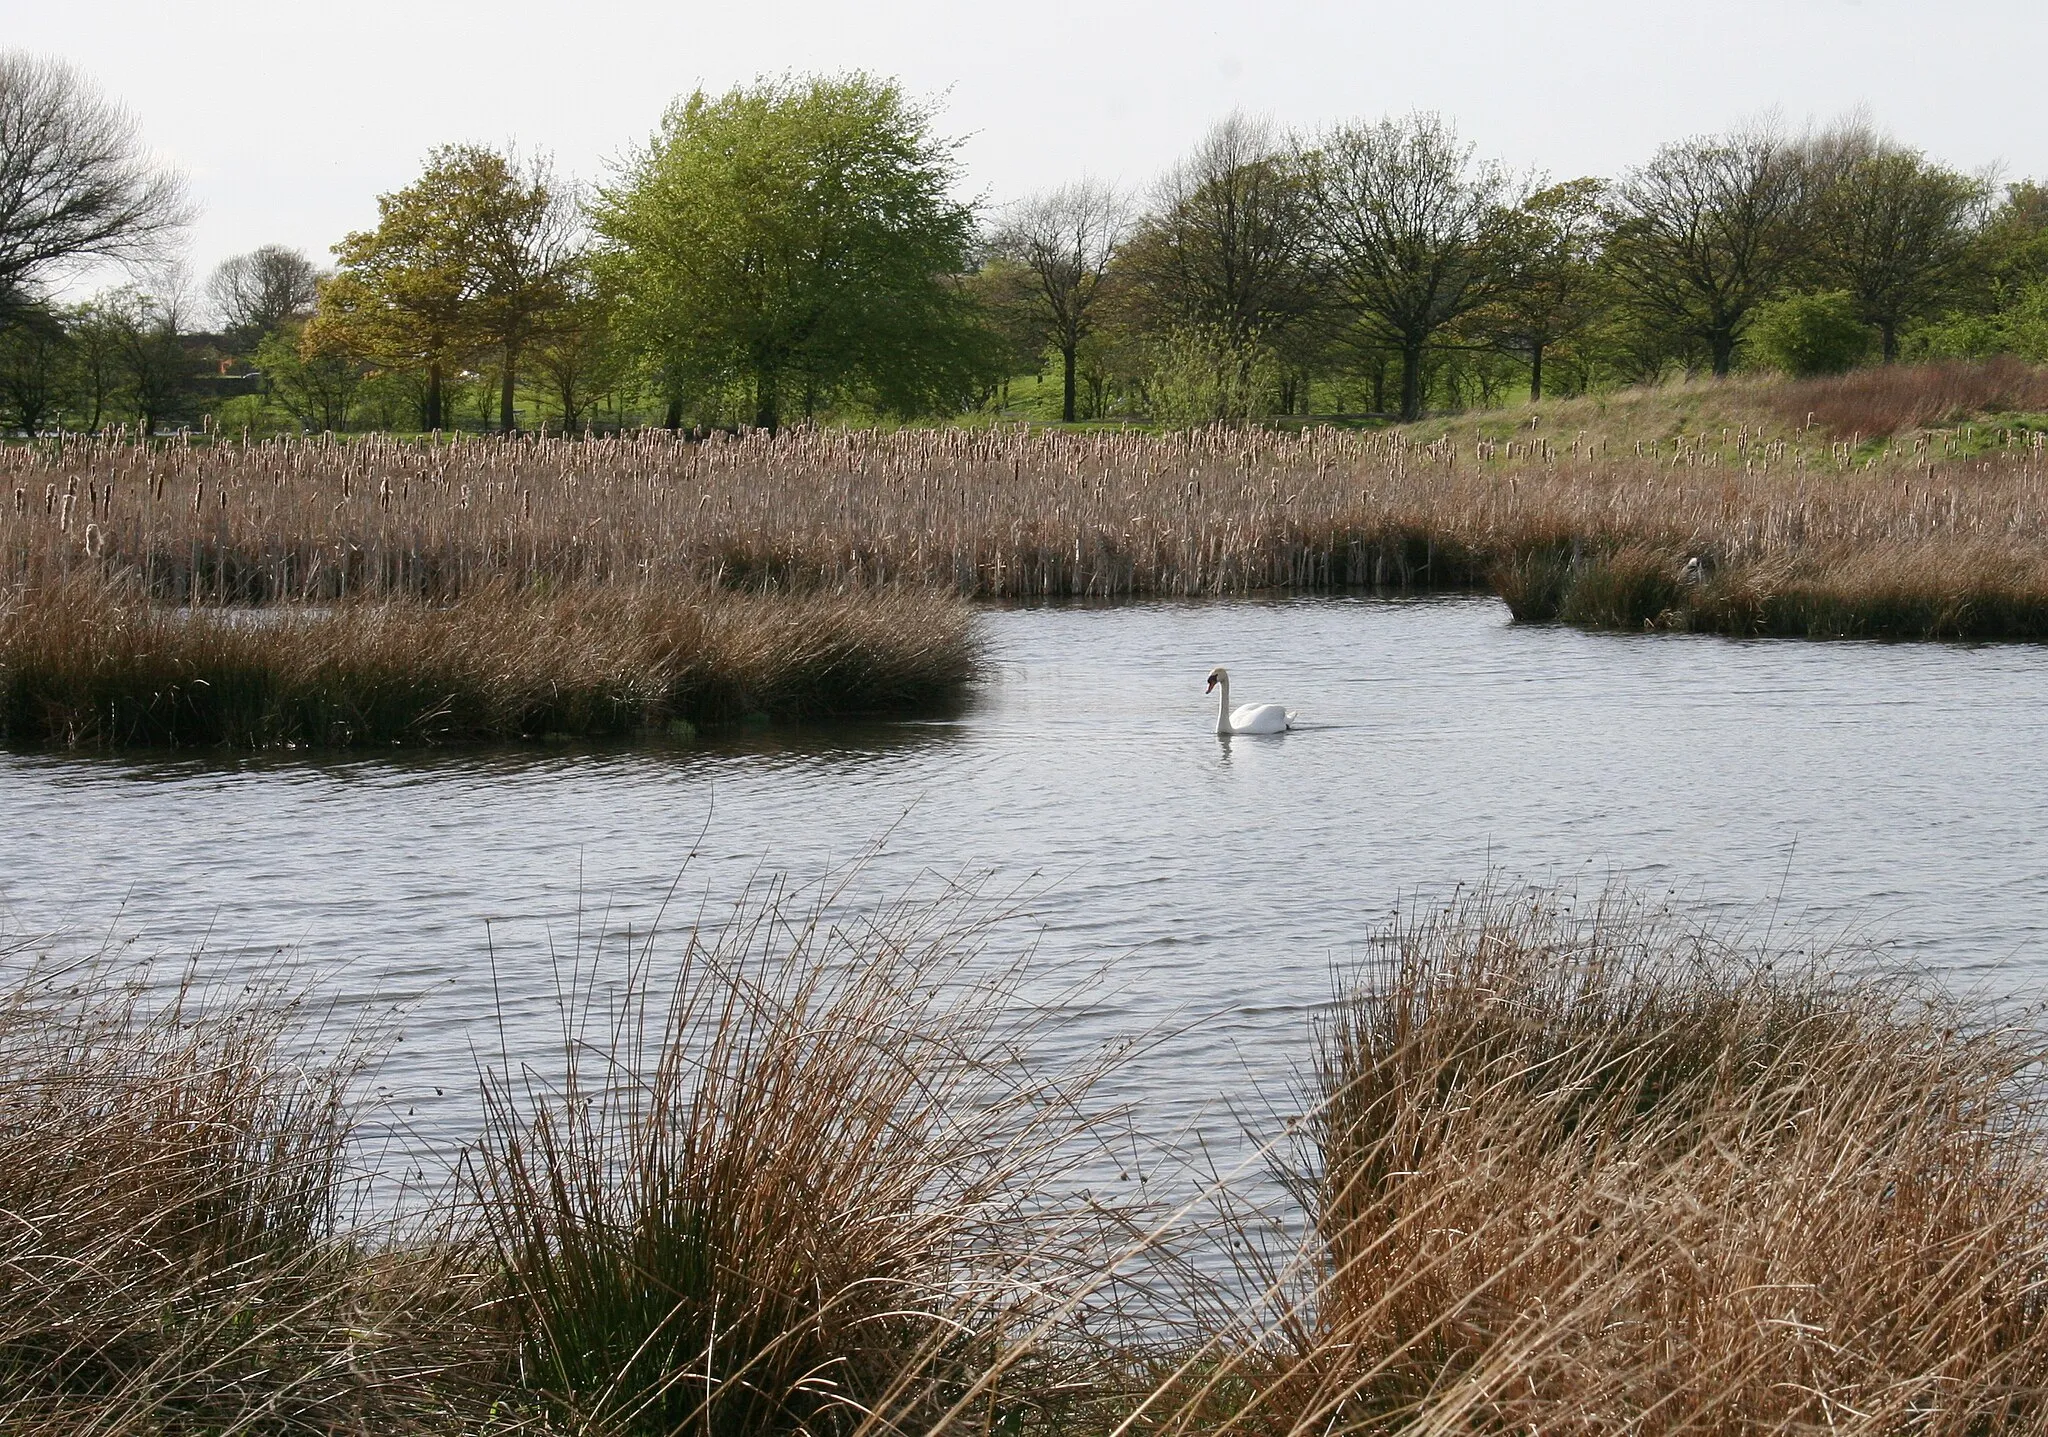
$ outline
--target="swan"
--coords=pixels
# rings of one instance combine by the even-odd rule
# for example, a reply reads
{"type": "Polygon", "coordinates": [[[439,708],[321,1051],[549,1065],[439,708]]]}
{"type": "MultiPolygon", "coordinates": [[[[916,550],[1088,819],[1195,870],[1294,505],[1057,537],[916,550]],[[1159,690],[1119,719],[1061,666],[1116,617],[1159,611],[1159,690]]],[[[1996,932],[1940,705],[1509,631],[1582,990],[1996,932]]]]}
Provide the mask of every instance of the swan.
{"type": "Polygon", "coordinates": [[[1293,726],[1297,714],[1279,704],[1248,704],[1231,711],[1229,695],[1229,675],[1224,667],[1216,667],[1209,676],[1206,691],[1218,691],[1219,702],[1216,732],[1219,736],[1237,734],[1268,734],[1286,731],[1293,726]]]}

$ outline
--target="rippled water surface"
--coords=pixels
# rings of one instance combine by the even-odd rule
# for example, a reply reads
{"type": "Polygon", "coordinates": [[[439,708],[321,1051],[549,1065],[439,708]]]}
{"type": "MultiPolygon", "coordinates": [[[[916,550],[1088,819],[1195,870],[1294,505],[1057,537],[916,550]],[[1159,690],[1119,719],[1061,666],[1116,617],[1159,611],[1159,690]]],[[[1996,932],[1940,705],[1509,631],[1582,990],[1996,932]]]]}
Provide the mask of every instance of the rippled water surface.
{"type": "Polygon", "coordinates": [[[457,1099],[428,1103],[433,1087],[466,1083],[479,1020],[504,1001],[516,1031],[546,1032],[551,962],[599,922],[644,924],[680,871],[684,910],[725,900],[765,867],[808,878],[882,843],[855,890],[886,897],[922,874],[994,873],[994,884],[1035,894],[996,941],[1076,972],[1107,963],[1107,998],[1065,1019],[1075,1040],[1180,1022],[1127,1079],[1167,1124],[1290,1064],[1333,970],[1398,899],[1500,871],[1595,889],[1610,875],[1802,933],[1850,930],[1892,941],[1911,960],[2023,997],[2048,990],[2048,841],[2040,815],[2048,774],[2048,648],[1765,642],[1515,628],[1492,600],[1408,602],[1328,600],[985,612],[991,675],[966,713],[944,722],[762,732],[699,747],[463,752],[333,761],[0,756],[0,891],[10,931],[135,936],[137,952],[206,952],[204,967],[309,961],[347,998],[410,1003],[394,1079],[458,1127],[457,1099]],[[1230,665],[1238,701],[1280,700],[1300,710],[1305,728],[1277,738],[1219,740],[1201,680],[1214,663],[1230,665]]]}

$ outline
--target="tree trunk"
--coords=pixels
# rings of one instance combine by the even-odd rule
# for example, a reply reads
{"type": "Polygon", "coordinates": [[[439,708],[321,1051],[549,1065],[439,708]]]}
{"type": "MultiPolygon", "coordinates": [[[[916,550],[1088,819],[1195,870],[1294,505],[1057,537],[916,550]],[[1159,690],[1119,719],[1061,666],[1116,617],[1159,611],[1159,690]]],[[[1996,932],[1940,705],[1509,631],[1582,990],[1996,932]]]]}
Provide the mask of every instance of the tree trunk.
{"type": "Polygon", "coordinates": [[[1077,368],[1077,346],[1071,343],[1061,345],[1063,380],[1062,422],[1072,425],[1076,420],[1077,368]]]}
{"type": "Polygon", "coordinates": [[[1531,360],[1531,378],[1530,391],[1531,403],[1540,402],[1543,396],[1543,358],[1545,346],[1541,343],[1532,343],[1531,360]]]}
{"type": "Polygon", "coordinates": [[[1731,372],[1733,355],[1736,345],[1736,337],[1732,329],[1715,329],[1710,336],[1712,373],[1717,377],[1725,377],[1731,372]]]}
{"type": "Polygon", "coordinates": [[[505,352],[500,401],[500,425],[502,433],[511,434],[515,430],[515,395],[518,349],[509,345],[505,352]]]}
{"type": "Polygon", "coordinates": [[[1401,404],[1400,417],[1404,422],[1411,422],[1422,417],[1422,377],[1423,343],[1420,338],[1412,338],[1404,341],[1402,352],[1401,404]]]}
{"type": "Polygon", "coordinates": [[[754,427],[771,432],[777,428],[778,420],[777,387],[772,378],[758,377],[756,381],[756,411],[754,427]]]}
{"type": "Polygon", "coordinates": [[[1887,365],[1893,364],[1897,359],[1898,349],[1897,323],[1893,320],[1888,319],[1880,322],[1882,350],[1882,362],[1887,365]]]}
{"type": "Polygon", "coordinates": [[[672,394],[668,397],[665,418],[665,427],[672,432],[681,431],[683,416],[683,401],[681,396],[672,394]]]}
{"type": "Polygon", "coordinates": [[[423,415],[424,427],[431,432],[443,428],[443,402],[441,362],[437,359],[429,365],[428,384],[423,415]]]}

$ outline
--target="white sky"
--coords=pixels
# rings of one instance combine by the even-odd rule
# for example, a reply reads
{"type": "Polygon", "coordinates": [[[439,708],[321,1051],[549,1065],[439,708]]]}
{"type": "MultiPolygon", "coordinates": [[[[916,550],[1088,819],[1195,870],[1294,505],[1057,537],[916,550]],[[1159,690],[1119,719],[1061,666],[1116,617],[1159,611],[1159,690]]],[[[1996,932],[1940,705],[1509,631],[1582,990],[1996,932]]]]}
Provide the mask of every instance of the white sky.
{"type": "Polygon", "coordinates": [[[769,72],[862,68],[900,78],[912,93],[939,104],[943,132],[964,138],[969,190],[999,202],[1083,172],[1142,185],[1233,106],[1269,114],[1288,127],[1421,108],[1445,112],[1485,154],[1562,177],[1623,171],[1667,139],[1718,129],[1774,106],[1794,125],[1859,107],[1894,136],[1968,170],[1997,164],[2007,177],[2048,176],[2048,0],[1179,0],[946,4],[933,0],[586,0],[586,4],[369,0],[315,6],[293,0],[0,0],[0,45],[66,57],[136,113],[152,146],[188,173],[201,210],[187,256],[198,278],[226,255],[272,241],[301,246],[322,263],[341,233],[374,221],[374,196],[408,182],[433,143],[471,141],[553,151],[558,167],[588,180],[652,130],[667,102],[699,85],[716,91],[769,72]]]}

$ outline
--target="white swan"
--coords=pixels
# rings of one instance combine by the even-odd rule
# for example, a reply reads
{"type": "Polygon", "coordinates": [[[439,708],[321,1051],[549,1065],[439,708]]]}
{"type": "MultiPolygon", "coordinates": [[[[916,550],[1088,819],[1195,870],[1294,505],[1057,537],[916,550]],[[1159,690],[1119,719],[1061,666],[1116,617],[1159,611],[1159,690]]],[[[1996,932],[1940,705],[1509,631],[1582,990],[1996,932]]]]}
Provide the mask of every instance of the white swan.
{"type": "Polygon", "coordinates": [[[1219,736],[1237,734],[1268,734],[1286,731],[1292,727],[1297,714],[1279,704],[1248,704],[1231,711],[1229,696],[1229,675],[1224,667],[1216,667],[1209,676],[1206,691],[1218,691],[1219,702],[1216,732],[1219,736]]]}

